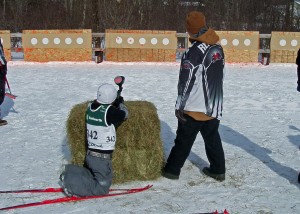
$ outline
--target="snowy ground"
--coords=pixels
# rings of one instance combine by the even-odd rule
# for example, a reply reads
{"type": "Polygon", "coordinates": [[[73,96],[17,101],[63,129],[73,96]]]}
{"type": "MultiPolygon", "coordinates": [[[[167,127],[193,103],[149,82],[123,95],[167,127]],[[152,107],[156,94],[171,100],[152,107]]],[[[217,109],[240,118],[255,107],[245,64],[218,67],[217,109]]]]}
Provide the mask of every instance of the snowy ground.
{"type": "MultiPolygon", "coordinates": [[[[179,181],[173,181],[163,178],[154,181],[126,183],[112,188],[138,187],[153,184],[152,188],[145,192],[124,196],[71,203],[42,206],[9,211],[6,213],[91,213],[185,213],[189,214],[227,209],[231,213],[251,214],[255,213],[264,214],[300,213],[300,186],[297,182],[297,176],[300,170],[300,93],[296,92],[296,64],[272,64],[268,66],[257,64],[227,64],[227,71],[224,86],[225,93],[224,116],[221,122],[220,132],[225,150],[227,169],[226,180],[220,183],[203,175],[200,170],[208,164],[201,135],[197,138],[191,153],[183,168],[179,181]]],[[[162,128],[161,133],[166,155],[168,155],[175,137],[177,122],[174,112],[179,63],[116,63],[104,62],[97,65],[93,62],[77,63],[70,62],[60,63],[26,63],[22,61],[13,61],[8,64],[8,78],[13,93],[19,96],[14,100],[6,98],[2,108],[2,117],[8,121],[8,125],[0,127],[0,190],[52,187],[58,187],[58,178],[63,166],[70,156],[66,140],[65,124],[70,110],[74,105],[94,98],[99,84],[103,82],[112,82],[116,75],[126,76],[123,93],[125,100],[148,100],[156,105],[162,128]]],[[[0,207],[9,206],[57,197],[60,194],[23,194],[19,195],[0,194],[0,207]]]]}

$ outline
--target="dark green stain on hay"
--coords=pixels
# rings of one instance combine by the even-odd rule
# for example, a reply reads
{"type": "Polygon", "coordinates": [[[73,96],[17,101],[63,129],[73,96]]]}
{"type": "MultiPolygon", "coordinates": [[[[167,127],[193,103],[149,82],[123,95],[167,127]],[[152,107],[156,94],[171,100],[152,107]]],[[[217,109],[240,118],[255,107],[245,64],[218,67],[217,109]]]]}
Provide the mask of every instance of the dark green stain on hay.
{"type": "MultiPolygon", "coordinates": [[[[151,103],[146,101],[127,101],[125,103],[128,108],[129,113],[129,117],[117,130],[117,139],[116,148],[113,154],[114,183],[120,183],[137,180],[153,180],[160,177],[160,173],[163,162],[163,148],[160,133],[160,123],[155,106],[151,103]]],[[[71,163],[83,166],[86,152],[85,113],[88,103],[87,102],[75,105],[71,110],[67,122],[67,135],[72,157],[71,163]]]]}

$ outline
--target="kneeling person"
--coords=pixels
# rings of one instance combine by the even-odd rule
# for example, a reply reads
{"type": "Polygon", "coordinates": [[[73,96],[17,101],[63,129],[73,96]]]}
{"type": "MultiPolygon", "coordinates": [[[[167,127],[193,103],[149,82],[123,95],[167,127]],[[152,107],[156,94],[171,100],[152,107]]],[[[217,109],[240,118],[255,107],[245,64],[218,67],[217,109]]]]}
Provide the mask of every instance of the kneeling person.
{"type": "Polygon", "coordinates": [[[107,194],[112,183],[113,176],[112,161],[112,155],[115,148],[116,138],[116,128],[124,122],[128,117],[128,111],[121,96],[117,98],[117,91],[113,85],[105,83],[98,88],[97,99],[90,103],[86,111],[86,124],[87,146],[87,152],[85,162],[85,167],[82,167],[71,164],[66,165],[65,170],[60,177],[65,193],[69,196],[75,195],[83,197],[85,196],[100,195],[107,194]]]}

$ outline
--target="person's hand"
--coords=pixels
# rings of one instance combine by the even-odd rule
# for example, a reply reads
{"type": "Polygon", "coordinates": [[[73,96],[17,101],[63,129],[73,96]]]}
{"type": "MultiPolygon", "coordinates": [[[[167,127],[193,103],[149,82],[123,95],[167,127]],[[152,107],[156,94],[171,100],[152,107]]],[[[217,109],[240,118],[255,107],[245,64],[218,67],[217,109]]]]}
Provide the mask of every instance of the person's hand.
{"type": "Polygon", "coordinates": [[[124,100],[122,96],[120,96],[114,101],[114,105],[117,109],[121,103],[124,103],[124,100]]]}
{"type": "Polygon", "coordinates": [[[186,122],[186,118],[184,118],[184,114],[183,110],[177,110],[176,108],[175,113],[175,115],[181,123],[185,123],[186,122]]]}

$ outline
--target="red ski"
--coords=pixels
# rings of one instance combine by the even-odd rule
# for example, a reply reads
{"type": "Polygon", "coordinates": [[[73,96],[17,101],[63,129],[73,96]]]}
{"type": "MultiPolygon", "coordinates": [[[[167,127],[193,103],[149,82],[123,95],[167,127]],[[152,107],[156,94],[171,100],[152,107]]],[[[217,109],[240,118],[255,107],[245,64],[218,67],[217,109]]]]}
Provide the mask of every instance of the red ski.
{"type": "Polygon", "coordinates": [[[63,189],[61,188],[46,188],[42,189],[32,189],[16,190],[0,191],[0,194],[7,193],[50,193],[63,192],[63,189]]]}
{"type": "Polygon", "coordinates": [[[6,92],[5,95],[6,96],[9,98],[14,99],[16,99],[17,96],[13,94],[9,93],[6,92]]]}
{"type": "MultiPolygon", "coordinates": [[[[8,190],[0,191],[0,194],[9,193],[15,193],[13,194],[20,193],[52,193],[63,192],[63,190],[62,188],[52,187],[47,187],[49,188],[35,189],[30,189],[14,190],[8,190]]],[[[141,188],[134,188],[126,189],[123,188],[119,189],[112,189],[108,190],[111,192],[116,191],[129,191],[138,190],[141,188]]]]}
{"type": "Polygon", "coordinates": [[[213,212],[197,213],[193,213],[196,214],[229,214],[229,213],[225,208],[225,210],[219,213],[217,210],[213,212]]]}
{"type": "MultiPolygon", "coordinates": [[[[51,204],[62,203],[76,201],[81,201],[85,200],[103,198],[116,196],[130,194],[141,192],[147,190],[153,186],[154,185],[148,185],[146,186],[141,188],[125,189],[112,189],[109,194],[102,195],[98,196],[78,197],[74,196],[70,197],[63,197],[47,200],[40,201],[36,202],[23,204],[12,206],[1,208],[0,207],[0,211],[3,210],[7,210],[23,208],[51,204]],[[120,191],[116,193],[110,193],[114,191],[120,191]]],[[[62,192],[62,188],[47,188],[45,189],[40,189],[26,190],[0,191],[0,193],[44,193],[49,192],[47,193],[56,192],[62,192]]]]}

